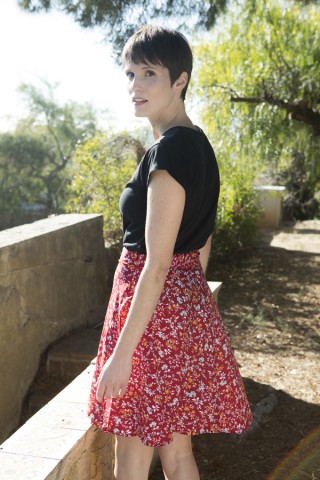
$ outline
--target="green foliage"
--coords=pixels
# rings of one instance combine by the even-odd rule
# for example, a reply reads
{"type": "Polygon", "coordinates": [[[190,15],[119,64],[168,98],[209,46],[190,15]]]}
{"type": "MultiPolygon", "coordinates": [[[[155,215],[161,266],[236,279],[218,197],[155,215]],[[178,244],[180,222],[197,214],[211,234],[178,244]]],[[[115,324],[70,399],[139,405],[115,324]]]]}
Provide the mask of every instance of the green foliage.
{"type": "Polygon", "coordinates": [[[253,185],[256,174],[256,166],[252,160],[239,148],[237,149],[234,141],[228,137],[227,129],[220,129],[220,142],[216,141],[217,137],[209,131],[209,135],[215,148],[219,165],[221,180],[221,186],[217,216],[216,226],[213,238],[212,251],[213,256],[221,260],[230,258],[235,255],[241,250],[250,247],[255,239],[257,227],[257,219],[260,213],[259,209],[256,202],[256,194],[253,188],[253,185]]]}
{"type": "MultiPolygon", "coordinates": [[[[211,39],[197,48],[196,57],[202,59],[198,69],[197,91],[203,99],[203,120],[216,151],[222,174],[222,201],[217,234],[224,223],[231,240],[245,238],[252,230],[252,225],[255,215],[253,184],[262,174],[274,183],[283,171],[292,171],[296,154],[303,159],[305,176],[304,180],[310,184],[304,190],[309,196],[302,201],[309,202],[319,187],[320,164],[319,160],[320,124],[320,12],[314,5],[302,6],[301,2],[264,0],[248,0],[233,9],[212,34],[211,39]],[[235,214],[238,205],[248,214],[244,223],[239,222],[235,214]],[[231,196],[224,200],[224,195],[231,196]]],[[[297,217],[297,210],[291,213],[297,217]]]]}
{"type": "Polygon", "coordinates": [[[214,231],[212,246],[212,256],[217,259],[222,260],[229,260],[241,250],[249,248],[255,240],[257,228],[257,219],[260,213],[255,200],[256,196],[252,187],[252,183],[243,175],[239,172],[233,174],[228,176],[223,175],[224,178],[221,187],[215,232],[214,231]]]}
{"type": "MultiPolygon", "coordinates": [[[[49,135],[56,146],[56,158],[61,162],[69,159],[76,145],[84,141],[95,133],[96,129],[96,113],[89,104],[79,104],[71,101],[67,102],[63,105],[59,105],[54,96],[54,89],[57,86],[43,81],[43,88],[39,88],[28,84],[23,84],[19,87],[29,108],[30,115],[26,122],[28,125],[43,125],[47,130],[47,135],[49,135]]],[[[19,123],[23,128],[25,122],[19,123]]]]}
{"type": "Polygon", "coordinates": [[[120,134],[105,134],[99,133],[83,145],[79,146],[75,152],[73,159],[74,163],[74,173],[70,188],[71,195],[67,208],[69,212],[88,213],[99,213],[104,215],[104,237],[111,244],[118,244],[122,239],[122,224],[119,209],[119,198],[124,187],[131,177],[144,151],[143,146],[128,133],[124,132],[120,134]]]}
{"type": "Polygon", "coordinates": [[[54,151],[54,146],[50,140],[45,129],[39,126],[35,127],[31,125],[27,128],[25,123],[24,126],[19,125],[13,133],[9,132],[0,135],[0,203],[1,207],[0,222],[0,229],[9,228],[23,222],[23,205],[42,204],[48,209],[48,213],[55,207],[55,197],[54,193],[58,190],[62,180],[60,175],[55,175],[50,178],[50,164],[54,151]]]}
{"type": "MultiPolygon", "coordinates": [[[[260,163],[256,158],[251,150],[251,145],[243,129],[238,127],[238,121],[235,111],[237,107],[224,99],[225,98],[209,96],[212,103],[203,108],[203,115],[202,120],[206,131],[215,151],[219,166],[221,181],[221,186],[217,216],[216,226],[213,237],[212,250],[212,255],[215,259],[224,260],[230,259],[243,249],[249,248],[255,240],[257,228],[257,219],[260,213],[256,200],[256,194],[253,186],[261,167],[260,163]]],[[[206,103],[209,98],[206,95],[206,103]]]]}
{"type": "Polygon", "coordinates": [[[30,114],[28,118],[19,121],[14,132],[8,132],[0,134],[0,201],[1,209],[0,228],[8,228],[24,221],[22,205],[40,204],[44,206],[44,216],[59,211],[63,205],[66,195],[66,187],[68,180],[68,170],[72,152],[78,145],[95,132],[95,114],[89,106],[70,103],[60,106],[56,103],[52,95],[53,87],[47,85],[48,92],[44,93],[30,85],[24,85],[20,88],[28,101],[30,114]]]}
{"type": "Polygon", "coordinates": [[[308,167],[304,153],[293,152],[292,161],[288,167],[281,170],[278,176],[279,182],[285,184],[287,189],[287,193],[282,205],[284,219],[294,219],[305,220],[310,218],[314,218],[319,215],[320,193],[320,178],[312,174],[312,164],[309,169],[308,167]]]}

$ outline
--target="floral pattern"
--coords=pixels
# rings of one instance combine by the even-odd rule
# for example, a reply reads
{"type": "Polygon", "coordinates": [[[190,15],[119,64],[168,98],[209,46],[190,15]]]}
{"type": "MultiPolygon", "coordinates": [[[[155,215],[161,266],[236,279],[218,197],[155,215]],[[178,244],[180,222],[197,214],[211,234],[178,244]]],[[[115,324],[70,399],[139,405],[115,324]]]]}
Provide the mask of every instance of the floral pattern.
{"type": "Polygon", "coordinates": [[[198,251],[174,255],[158,305],[133,356],[132,372],[125,396],[106,400],[99,404],[95,397],[95,383],[105,362],[112,353],[129,310],[134,291],[146,258],[144,254],[124,249],[117,268],[98,351],[97,361],[91,388],[88,411],[92,423],[104,431],[124,436],[138,436],[146,446],[162,446],[171,443],[173,432],[184,434],[196,434],[214,432],[241,433],[248,428],[253,419],[239,371],[216,305],[202,270],[198,251]]]}

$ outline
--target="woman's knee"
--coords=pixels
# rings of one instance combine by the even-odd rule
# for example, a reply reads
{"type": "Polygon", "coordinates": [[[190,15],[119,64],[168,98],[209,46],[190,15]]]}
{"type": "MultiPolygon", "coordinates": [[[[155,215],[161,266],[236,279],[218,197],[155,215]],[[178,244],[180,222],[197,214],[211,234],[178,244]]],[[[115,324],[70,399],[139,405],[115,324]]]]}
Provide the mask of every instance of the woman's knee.
{"type": "Polygon", "coordinates": [[[117,436],[115,444],[115,478],[121,480],[124,478],[126,480],[138,480],[147,479],[153,455],[153,448],[145,446],[138,437],[125,437],[117,436]]]}
{"type": "Polygon", "coordinates": [[[170,477],[176,471],[180,469],[181,463],[185,462],[188,458],[192,463],[194,460],[192,449],[191,436],[177,434],[173,434],[173,441],[168,445],[159,448],[159,454],[161,461],[162,467],[167,477],[170,477]]]}

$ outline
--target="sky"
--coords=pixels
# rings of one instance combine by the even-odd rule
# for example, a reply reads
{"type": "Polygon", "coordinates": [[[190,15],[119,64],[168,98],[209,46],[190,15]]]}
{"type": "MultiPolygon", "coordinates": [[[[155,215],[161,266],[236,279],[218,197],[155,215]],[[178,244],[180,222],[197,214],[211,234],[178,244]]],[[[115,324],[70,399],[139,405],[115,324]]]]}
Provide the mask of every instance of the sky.
{"type": "Polygon", "coordinates": [[[58,12],[31,14],[22,11],[18,6],[16,0],[0,0],[0,132],[13,128],[17,119],[27,114],[22,95],[17,90],[21,83],[29,83],[40,87],[42,79],[58,85],[55,91],[57,102],[64,102],[71,100],[79,102],[89,102],[98,110],[111,112],[101,116],[101,126],[106,127],[108,122],[105,118],[112,116],[113,128],[117,130],[138,126],[143,120],[134,117],[125,84],[125,76],[112,58],[110,46],[103,39],[103,29],[86,30],[82,28],[66,15],[58,12]]]}

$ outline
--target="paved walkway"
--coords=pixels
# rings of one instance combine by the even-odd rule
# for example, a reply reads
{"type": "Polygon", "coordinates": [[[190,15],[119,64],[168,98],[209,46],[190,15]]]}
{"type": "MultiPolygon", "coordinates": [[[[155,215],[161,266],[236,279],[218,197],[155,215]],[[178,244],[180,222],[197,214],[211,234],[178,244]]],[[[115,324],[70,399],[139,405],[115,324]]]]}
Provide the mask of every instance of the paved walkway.
{"type": "Polygon", "coordinates": [[[283,248],[287,250],[302,251],[304,252],[320,254],[320,220],[309,220],[296,223],[295,226],[281,227],[281,231],[274,231],[266,234],[270,236],[270,233],[273,237],[270,243],[271,246],[283,248]]]}

